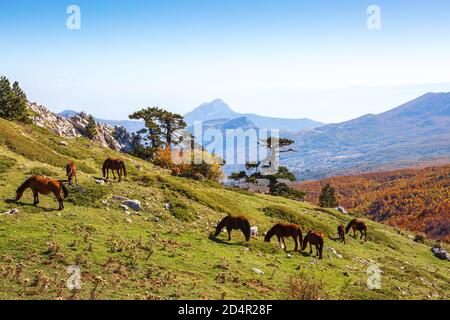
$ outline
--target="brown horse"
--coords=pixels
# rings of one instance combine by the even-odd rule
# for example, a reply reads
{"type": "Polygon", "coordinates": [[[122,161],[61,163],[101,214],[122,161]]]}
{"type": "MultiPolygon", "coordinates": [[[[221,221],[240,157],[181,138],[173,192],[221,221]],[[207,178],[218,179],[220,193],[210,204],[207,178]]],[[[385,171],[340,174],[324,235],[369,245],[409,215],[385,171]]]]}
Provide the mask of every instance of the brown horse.
{"type": "Polygon", "coordinates": [[[337,229],[339,237],[340,242],[343,242],[345,244],[346,240],[345,242],[345,229],[343,224],[340,224],[337,229]]]}
{"type": "Polygon", "coordinates": [[[309,231],[308,233],[303,240],[303,245],[301,251],[305,250],[308,243],[309,241],[310,247],[310,252],[308,253],[312,254],[312,245],[314,245],[316,249],[317,256],[321,259],[322,259],[323,248],[324,242],[324,236],[323,234],[319,232],[309,231]]]}
{"type": "Polygon", "coordinates": [[[46,195],[52,192],[58,200],[59,204],[59,210],[63,210],[64,208],[63,198],[61,196],[61,189],[63,193],[65,199],[68,195],[68,190],[65,185],[61,182],[57,180],[51,179],[37,175],[32,177],[28,179],[17,189],[16,193],[16,197],[15,201],[19,201],[23,195],[24,191],[29,188],[31,188],[34,197],[34,201],[33,205],[39,205],[39,199],[38,197],[39,193],[46,195]]]}
{"type": "Polygon", "coordinates": [[[284,241],[284,237],[292,237],[295,243],[295,247],[294,252],[298,252],[298,245],[302,246],[302,230],[298,225],[294,224],[283,224],[279,223],[272,227],[267,233],[265,237],[265,242],[270,242],[270,239],[276,234],[279,243],[283,242],[285,252],[286,250],[286,245],[284,241]]]}
{"type": "Polygon", "coordinates": [[[68,181],[69,185],[72,185],[72,181],[74,177],[75,178],[75,182],[78,183],[77,178],[77,168],[74,162],[73,161],[69,161],[65,168],[67,177],[68,177],[68,181]]]}
{"type": "Polygon", "coordinates": [[[228,241],[232,240],[231,239],[231,231],[234,230],[241,230],[244,235],[246,239],[246,241],[250,241],[250,228],[251,230],[250,224],[248,219],[243,216],[239,216],[235,217],[228,215],[228,216],[221,220],[217,226],[213,238],[216,238],[220,233],[224,227],[227,229],[228,235],[228,241]]]}
{"type": "Polygon", "coordinates": [[[125,178],[127,175],[126,168],[123,160],[119,158],[110,157],[104,161],[103,167],[102,169],[103,173],[103,177],[107,179],[109,178],[109,170],[111,170],[113,174],[114,178],[115,181],[116,178],[115,171],[117,171],[119,178],[119,182],[121,181],[122,175],[122,171],[125,178]]]}
{"type": "Polygon", "coordinates": [[[365,239],[366,242],[367,240],[367,227],[366,223],[357,219],[352,219],[354,220],[350,221],[345,230],[346,235],[348,233],[350,229],[352,229],[354,234],[354,236],[355,240],[357,236],[356,231],[359,231],[361,235],[360,238],[361,239],[362,239],[364,235],[365,239]]]}

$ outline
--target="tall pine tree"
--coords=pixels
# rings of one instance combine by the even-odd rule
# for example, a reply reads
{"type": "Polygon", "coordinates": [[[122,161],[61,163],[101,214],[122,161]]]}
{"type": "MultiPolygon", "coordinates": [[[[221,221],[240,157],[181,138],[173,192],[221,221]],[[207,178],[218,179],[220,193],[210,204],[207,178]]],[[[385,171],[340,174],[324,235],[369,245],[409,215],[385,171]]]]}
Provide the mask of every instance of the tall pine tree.
{"type": "Polygon", "coordinates": [[[17,82],[13,82],[12,88],[9,81],[6,77],[0,77],[0,117],[9,120],[14,121],[18,121],[27,123],[31,122],[28,112],[27,105],[27,98],[25,94],[17,82]]]}

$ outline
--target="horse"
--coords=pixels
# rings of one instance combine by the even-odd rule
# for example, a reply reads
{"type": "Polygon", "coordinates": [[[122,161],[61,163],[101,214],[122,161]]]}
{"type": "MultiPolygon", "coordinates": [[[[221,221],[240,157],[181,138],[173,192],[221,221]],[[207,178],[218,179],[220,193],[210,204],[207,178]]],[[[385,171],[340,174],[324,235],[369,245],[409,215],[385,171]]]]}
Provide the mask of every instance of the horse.
{"type": "Polygon", "coordinates": [[[340,224],[337,229],[339,237],[340,242],[346,243],[345,238],[345,229],[343,224],[340,224]]]}
{"type": "Polygon", "coordinates": [[[232,240],[231,239],[231,231],[234,230],[241,230],[245,237],[247,242],[250,241],[250,229],[251,229],[249,221],[246,217],[242,216],[238,216],[234,217],[235,216],[228,215],[228,216],[221,220],[217,226],[213,238],[216,238],[220,233],[224,227],[226,227],[228,234],[228,241],[232,240]]]}
{"type": "Polygon", "coordinates": [[[107,159],[104,162],[102,170],[103,174],[103,177],[107,179],[109,178],[109,170],[111,169],[112,172],[114,177],[114,181],[116,178],[116,176],[114,171],[117,171],[119,178],[119,182],[121,181],[122,175],[122,171],[125,178],[127,175],[126,169],[123,159],[111,157],[107,159]]]}
{"type": "Polygon", "coordinates": [[[64,209],[63,199],[61,196],[61,189],[65,199],[68,195],[68,190],[66,186],[60,181],[48,178],[42,176],[36,175],[28,179],[17,189],[16,194],[16,202],[20,200],[23,194],[26,189],[31,188],[33,193],[34,199],[33,205],[39,205],[39,193],[46,195],[52,192],[58,200],[59,204],[59,209],[60,211],[64,209]]]}
{"type": "Polygon", "coordinates": [[[367,227],[366,223],[357,219],[354,219],[350,221],[345,230],[346,235],[348,233],[350,229],[352,229],[354,234],[354,238],[356,239],[357,235],[356,236],[356,231],[359,231],[361,235],[360,238],[361,239],[362,239],[364,235],[365,239],[366,242],[367,240],[367,227]]]}
{"type": "Polygon", "coordinates": [[[68,181],[69,185],[72,185],[72,181],[74,177],[75,178],[75,182],[78,183],[77,178],[77,168],[74,162],[73,161],[69,161],[65,168],[66,174],[68,178],[68,181]]]}
{"type": "Polygon", "coordinates": [[[284,237],[292,237],[295,243],[295,247],[294,252],[297,252],[299,243],[302,245],[302,230],[298,225],[294,224],[283,224],[279,223],[272,227],[267,233],[265,237],[265,242],[270,242],[270,239],[276,234],[279,243],[283,242],[285,252],[287,250],[286,245],[284,241],[284,237]]]}
{"type": "Polygon", "coordinates": [[[308,243],[309,241],[310,246],[310,250],[309,254],[312,254],[312,245],[314,245],[316,249],[316,253],[320,260],[321,259],[322,259],[323,248],[324,242],[324,236],[323,234],[319,232],[309,231],[303,240],[303,245],[301,251],[305,250],[308,243]]]}

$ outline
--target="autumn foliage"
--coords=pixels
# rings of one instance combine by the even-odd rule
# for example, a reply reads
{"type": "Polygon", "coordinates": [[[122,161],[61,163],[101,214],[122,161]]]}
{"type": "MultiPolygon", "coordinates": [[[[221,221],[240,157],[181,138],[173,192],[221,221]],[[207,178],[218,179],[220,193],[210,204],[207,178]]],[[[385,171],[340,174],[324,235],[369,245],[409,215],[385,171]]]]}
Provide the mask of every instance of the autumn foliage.
{"type": "Polygon", "coordinates": [[[396,226],[425,233],[429,238],[438,239],[450,242],[450,165],[416,169],[408,169],[389,172],[373,173],[353,176],[335,177],[319,181],[304,182],[297,185],[299,189],[307,191],[306,201],[316,204],[319,204],[319,196],[322,189],[327,183],[335,187],[339,204],[351,211],[364,213],[374,220],[396,226]]]}

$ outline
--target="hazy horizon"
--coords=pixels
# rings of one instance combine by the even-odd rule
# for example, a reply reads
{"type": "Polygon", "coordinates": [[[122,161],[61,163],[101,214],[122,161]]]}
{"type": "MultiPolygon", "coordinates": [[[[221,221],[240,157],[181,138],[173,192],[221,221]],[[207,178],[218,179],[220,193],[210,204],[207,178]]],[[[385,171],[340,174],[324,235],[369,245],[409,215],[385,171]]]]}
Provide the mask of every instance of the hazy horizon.
{"type": "Polygon", "coordinates": [[[31,100],[58,112],[66,109],[83,110],[105,119],[122,120],[135,110],[149,106],[159,106],[183,115],[205,102],[221,97],[234,111],[283,118],[308,118],[326,123],[341,122],[367,114],[387,111],[428,92],[450,92],[450,42],[445,41],[450,30],[450,2],[442,0],[422,2],[400,1],[347,1],[341,4],[334,1],[226,1],[136,1],[125,3],[105,1],[42,1],[38,2],[18,1],[0,3],[0,34],[2,42],[0,74],[20,83],[31,100]],[[79,6],[81,13],[81,30],[70,30],[66,27],[67,9],[72,4],[79,6]],[[380,7],[381,30],[369,30],[366,24],[368,17],[367,9],[372,3],[380,7]]]}

